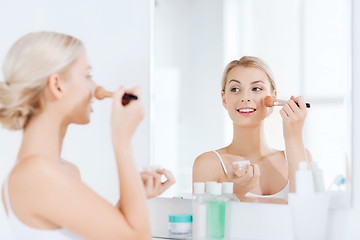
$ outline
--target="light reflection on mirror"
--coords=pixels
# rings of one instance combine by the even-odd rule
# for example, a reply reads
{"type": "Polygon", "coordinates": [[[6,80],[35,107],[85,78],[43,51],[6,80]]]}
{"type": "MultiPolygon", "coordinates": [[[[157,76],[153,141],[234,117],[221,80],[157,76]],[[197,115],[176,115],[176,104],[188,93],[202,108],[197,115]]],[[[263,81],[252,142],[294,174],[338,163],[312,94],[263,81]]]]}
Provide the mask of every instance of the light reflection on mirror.
{"type": "MultiPolygon", "coordinates": [[[[183,193],[191,193],[192,183],[192,168],[195,158],[202,153],[227,146],[232,141],[232,123],[221,103],[221,77],[226,64],[245,55],[260,57],[266,61],[272,70],[277,85],[279,98],[288,99],[292,95],[301,95],[312,104],[306,120],[303,135],[305,146],[311,151],[313,159],[324,172],[325,185],[327,190],[338,175],[342,175],[350,181],[350,126],[349,122],[350,96],[350,10],[349,1],[303,0],[290,1],[282,0],[182,0],[157,0],[155,10],[155,30],[154,74],[152,98],[153,120],[153,152],[151,163],[171,169],[177,180],[177,184],[164,194],[171,196],[183,193]]],[[[281,150],[285,149],[282,131],[282,122],[278,107],[266,121],[265,128],[267,140],[271,147],[281,150]]]]}

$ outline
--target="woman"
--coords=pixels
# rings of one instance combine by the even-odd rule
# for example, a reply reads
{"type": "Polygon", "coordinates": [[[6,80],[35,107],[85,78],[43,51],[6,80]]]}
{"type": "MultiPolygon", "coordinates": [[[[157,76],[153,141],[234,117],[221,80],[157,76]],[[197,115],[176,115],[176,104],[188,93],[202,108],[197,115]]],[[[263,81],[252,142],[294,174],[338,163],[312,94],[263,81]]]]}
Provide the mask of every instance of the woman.
{"type": "Polygon", "coordinates": [[[279,151],[270,148],[265,140],[264,129],[264,119],[270,114],[272,110],[264,106],[263,99],[269,95],[277,98],[276,86],[269,68],[260,58],[245,56],[238,61],[236,60],[229,63],[225,69],[222,82],[222,103],[233,122],[233,140],[229,146],[213,151],[204,153],[197,157],[193,166],[193,182],[215,181],[219,182],[234,181],[234,193],[241,199],[248,197],[260,197],[287,198],[288,191],[295,192],[295,174],[299,161],[311,161],[311,154],[305,149],[302,137],[302,131],[307,112],[303,97],[292,97],[280,111],[283,122],[283,132],[286,151],[279,151]],[[249,160],[250,164],[243,170],[239,169],[239,165],[231,163],[242,160],[249,160]]]}
{"type": "Polygon", "coordinates": [[[23,137],[16,163],[5,182],[2,191],[2,198],[12,229],[19,239],[76,239],[80,238],[91,239],[151,239],[149,219],[146,206],[146,195],[151,197],[161,193],[175,181],[168,170],[158,170],[157,174],[153,173],[144,173],[140,176],[136,170],[132,155],[130,142],[134,132],[144,115],[140,88],[126,90],[122,86],[114,93],[111,120],[112,140],[118,171],[121,197],[117,206],[113,206],[94,192],[81,181],[79,171],[75,165],[61,158],[62,144],[69,124],[87,124],[90,120],[91,106],[95,84],[91,78],[89,65],[83,44],[75,38],[59,33],[39,32],[27,34],[13,45],[6,57],[3,68],[5,80],[0,86],[0,121],[4,127],[14,130],[23,130],[23,137]],[[140,99],[123,106],[120,101],[125,92],[137,95],[140,99]],[[163,174],[169,179],[162,184],[159,177],[163,174]],[[145,192],[141,178],[145,185],[145,192]]]}

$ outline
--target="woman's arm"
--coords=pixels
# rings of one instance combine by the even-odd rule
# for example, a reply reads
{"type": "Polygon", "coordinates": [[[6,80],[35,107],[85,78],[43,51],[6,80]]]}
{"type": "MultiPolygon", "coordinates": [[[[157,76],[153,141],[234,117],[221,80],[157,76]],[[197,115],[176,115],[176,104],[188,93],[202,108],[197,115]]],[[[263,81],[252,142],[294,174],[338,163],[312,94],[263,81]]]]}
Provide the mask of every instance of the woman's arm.
{"type": "Polygon", "coordinates": [[[283,131],[285,142],[286,154],[288,161],[289,180],[290,186],[290,192],[295,192],[295,176],[300,161],[306,161],[310,168],[309,162],[311,162],[311,155],[309,151],[305,149],[302,133],[305,119],[306,119],[307,113],[306,103],[302,97],[295,98],[293,96],[284,107],[279,111],[283,120],[283,131]],[[298,102],[299,106],[296,104],[298,102]]]}
{"type": "Polygon", "coordinates": [[[119,178],[121,197],[119,207],[115,207],[99,196],[83,183],[74,175],[55,167],[51,161],[37,158],[31,162],[36,162],[40,160],[41,164],[33,164],[27,167],[33,171],[27,171],[27,179],[31,179],[24,191],[32,196],[33,203],[30,203],[32,211],[38,216],[60,227],[64,227],[77,234],[88,239],[151,239],[151,235],[149,217],[147,212],[145,192],[139,175],[136,169],[132,154],[130,143],[133,134],[137,126],[143,118],[143,107],[140,102],[140,94],[139,89],[134,89],[127,92],[135,94],[139,97],[138,101],[133,101],[124,107],[121,103],[121,98],[125,91],[120,88],[114,95],[111,120],[112,132],[112,139],[119,178]]]}
{"type": "Polygon", "coordinates": [[[149,238],[151,237],[150,230],[150,224],[147,210],[145,193],[141,179],[137,171],[133,158],[131,148],[131,139],[138,125],[143,118],[144,112],[143,106],[141,102],[141,93],[140,88],[134,88],[125,92],[128,93],[138,96],[138,100],[134,101],[131,101],[125,106],[120,102],[125,91],[121,88],[114,93],[113,100],[111,124],[112,128],[112,140],[117,164],[120,187],[120,193],[121,197],[119,201],[119,209],[131,228],[140,233],[147,233],[149,238]]]}

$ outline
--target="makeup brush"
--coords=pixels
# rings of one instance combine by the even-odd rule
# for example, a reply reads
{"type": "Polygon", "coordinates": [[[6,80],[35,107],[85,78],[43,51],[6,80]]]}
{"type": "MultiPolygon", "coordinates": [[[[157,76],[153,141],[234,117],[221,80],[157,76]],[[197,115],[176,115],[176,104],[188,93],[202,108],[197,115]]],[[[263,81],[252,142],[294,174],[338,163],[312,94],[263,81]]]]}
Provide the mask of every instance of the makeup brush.
{"type": "MultiPolygon", "coordinates": [[[[97,99],[101,100],[107,97],[112,97],[113,95],[113,93],[104,89],[103,87],[99,86],[98,85],[95,89],[94,94],[97,99]]],[[[125,93],[122,99],[123,100],[134,100],[138,99],[138,97],[134,95],[125,93]]]]}
{"type": "MultiPolygon", "coordinates": [[[[279,106],[283,106],[283,105],[287,104],[288,101],[276,99],[274,97],[270,96],[266,96],[264,99],[264,105],[267,107],[279,106]]],[[[306,103],[306,107],[309,108],[310,108],[310,103],[306,103]]],[[[299,105],[299,104],[295,102],[297,105],[298,107],[299,105]]]]}

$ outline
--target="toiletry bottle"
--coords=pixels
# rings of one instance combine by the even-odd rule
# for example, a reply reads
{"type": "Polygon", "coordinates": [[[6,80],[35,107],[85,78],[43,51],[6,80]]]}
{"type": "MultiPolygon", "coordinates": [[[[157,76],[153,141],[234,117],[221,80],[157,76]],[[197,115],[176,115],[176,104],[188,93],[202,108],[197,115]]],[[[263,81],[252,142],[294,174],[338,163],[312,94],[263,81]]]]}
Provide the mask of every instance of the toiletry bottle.
{"type": "Polygon", "coordinates": [[[311,168],[314,184],[314,188],[315,192],[325,192],[325,190],[323,174],[322,170],[318,167],[317,162],[311,162],[311,168]]]}
{"type": "Polygon", "coordinates": [[[233,192],[233,182],[223,182],[222,185],[222,195],[227,201],[231,201],[240,202],[240,201],[233,192]]]}
{"type": "Polygon", "coordinates": [[[209,194],[209,190],[211,187],[210,186],[215,184],[218,182],[212,181],[207,181],[205,184],[205,191],[208,195],[209,194]]]}
{"type": "Polygon", "coordinates": [[[292,220],[292,228],[294,232],[294,239],[299,240],[326,240],[329,203],[329,196],[324,192],[315,193],[312,172],[308,167],[307,161],[299,161],[299,169],[296,173],[296,193],[289,193],[288,201],[292,220]]]}
{"type": "Polygon", "coordinates": [[[226,204],[225,199],[221,196],[222,190],[221,191],[222,186],[221,183],[216,183],[207,185],[207,191],[209,194],[207,197],[207,228],[206,226],[207,232],[207,239],[223,239],[225,231],[225,208],[226,204]]]}
{"type": "Polygon", "coordinates": [[[299,164],[299,169],[296,173],[296,183],[295,181],[296,187],[296,193],[299,194],[310,194],[314,193],[314,187],[313,178],[311,170],[309,170],[307,166],[307,162],[303,161],[300,161],[299,164]]]}
{"type": "Polygon", "coordinates": [[[206,206],[207,208],[206,202],[205,187],[205,183],[203,182],[195,182],[194,185],[194,190],[192,206],[193,212],[193,230],[192,235],[193,239],[205,240],[206,238],[206,206]]]}

